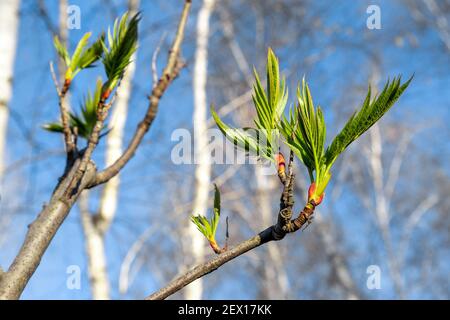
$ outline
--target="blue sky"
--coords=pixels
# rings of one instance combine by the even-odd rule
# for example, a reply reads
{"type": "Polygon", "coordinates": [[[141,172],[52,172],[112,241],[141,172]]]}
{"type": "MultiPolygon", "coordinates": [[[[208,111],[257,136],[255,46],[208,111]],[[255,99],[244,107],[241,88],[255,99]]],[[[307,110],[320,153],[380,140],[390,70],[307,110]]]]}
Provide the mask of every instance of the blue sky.
{"type": "MultiPolygon", "coordinates": [[[[413,83],[385,121],[389,122],[395,120],[412,125],[428,122],[430,126],[415,143],[416,147],[431,154],[438,154],[441,160],[438,164],[448,176],[450,103],[450,54],[442,49],[440,54],[433,53],[441,44],[436,34],[430,31],[413,34],[420,41],[420,50],[405,45],[385,44],[392,33],[407,33],[408,26],[396,22],[407,14],[401,2],[377,1],[382,9],[382,30],[367,31],[365,9],[369,2],[336,1],[320,18],[326,26],[341,26],[332,39],[323,34],[316,47],[309,49],[311,54],[336,41],[336,49],[308,70],[307,77],[316,102],[324,107],[328,124],[341,117],[330,108],[340,101],[335,98],[344,96],[350,82],[366,87],[368,75],[366,55],[351,47],[352,41],[365,37],[368,50],[378,54],[382,61],[381,81],[402,73],[405,78],[415,74],[413,83]],[[353,29],[353,34],[345,33],[346,29],[353,29]],[[339,46],[343,41],[351,45],[339,46]]],[[[47,63],[55,58],[51,36],[42,20],[36,13],[36,6],[30,1],[22,1],[20,29],[16,60],[13,98],[10,105],[11,117],[8,132],[8,163],[13,164],[25,158],[38,157],[40,161],[25,161],[26,165],[5,173],[12,181],[3,187],[1,211],[16,209],[7,243],[1,244],[0,263],[4,268],[9,265],[18,249],[26,229],[50,194],[63,169],[64,161],[60,136],[43,131],[40,125],[58,119],[57,100],[47,63]]],[[[193,36],[197,11],[195,6],[188,24],[188,36],[182,50],[189,64],[163,98],[158,116],[138,153],[124,170],[118,215],[113,227],[107,236],[107,253],[114,298],[135,298],[154,291],[161,285],[150,273],[156,264],[140,273],[131,293],[122,297],[118,292],[118,276],[120,265],[133,240],[158,218],[165,205],[165,198],[170,192],[161,181],[161,164],[169,159],[174,142],[170,142],[170,132],[181,127],[191,129],[193,106],[191,88],[192,59],[194,47],[193,36]]],[[[28,299],[89,299],[90,295],[78,208],[74,208],[57,234],[21,298],[28,299]],[[68,290],[66,286],[66,267],[77,264],[82,270],[82,290],[68,290]]],[[[145,112],[147,104],[146,94],[151,90],[151,56],[163,32],[167,32],[167,42],[172,39],[180,9],[175,4],[162,1],[143,1],[140,46],[137,59],[138,67],[134,81],[135,91],[132,97],[127,125],[126,139],[130,138],[135,125],[145,112]]],[[[69,1],[81,8],[81,30],[70,30],[71,48],[86,31],[96,34],[112,24],[114,12],[101,6],[102,1],[69,1]]],[[[210,298],[253,298],[257,293],[250,289],[252,280],[246,278],[245,272],[232,274],[237,280],[207,293],[210,298]]],[[[105,77],[102,68],[98,67],[77,76],[72,92],[71,103],[74,108],[78,106],[87,88],[93,88],[93,79],[99,75],[105,77]]],[[[360,244],[353,244],[355,252],[365,247],[364,235],[374,230],[356,216],[348,224],[348,230],[343,236],[350,244],[355,236],[360,244]]],[[[360,260],[352,263],[359,281],[365,281],[365,264],[379,263],[384,259],[368,254],[366,261],[360,260]]],[[[191,182],[193,166],[177,167],[177,177],[191,182]]],[[[387,279],[385,289],[371,297],[392,298],[392,284],[387,279]]],[[[45,1],[53,22],[57,20],[56,1],[45,1]]],[[[338,208],[345,210],[347,203],[354,201],[351,194],[339,200],[338,208]]],[[[94,159],[101,165],[104,148],[100,144],[94,159]]],[[[113,1],[119,14],[126,11],[122,1],[113,1]]],[[[161,50],[158,67],[163,67],[167,50],[161,50]]],[[[450,258],[447,254],[440,268],[448,270],[450,258]]],[[[291,80],[300,79],[304,72],[296,69],[291,80]]],[[[330,137],[341,127],[341,123],[332,125],[330,137]]],[[[342,221],[348,219],[338,211],[335,219],[342,221]]],[[[288,70],[290,62],[281,60],[282,68],[288,70]]],[[[231,272],[233,265],[227,265],[220,272],[231,272]]],[[[95,195],[99,191],[93,191],[91,206],[95,208],[95,195]]],[[[283,57],[291,55],[288,50],[279,50],[283,57]]],[[[428,298],[423,291],[412,297],[428,298]]],[[[207,278],[214,282],[218,276],[212,275],[207,278]]],[[[362,101],[362,94],[353,100],[362,101]]],[[[318,7],[325,3],[318,0],[318,7]]]]}

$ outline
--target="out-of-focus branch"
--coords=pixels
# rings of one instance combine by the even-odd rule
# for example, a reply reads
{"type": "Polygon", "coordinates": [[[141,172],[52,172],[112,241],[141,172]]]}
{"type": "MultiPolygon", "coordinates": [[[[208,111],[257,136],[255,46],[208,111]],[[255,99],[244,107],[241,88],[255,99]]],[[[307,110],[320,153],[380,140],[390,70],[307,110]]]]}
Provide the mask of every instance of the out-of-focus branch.
{"type": "MultiPolygon", "coordinates": [[[[239,96],[230,101],[223,106],[219,108],[218,109],[218,115],[222,117],[243,106],[248,103],[252,100],[252,93],[253,89],[251,89],[239,96]]],[[[211,127],[215,125],[215,122],[213,118],[209,118],[207,123],[208,127],[211,127]]]]}
{"type": "Polygon", "coordinates": [[[448,52],[450,52],[450,25],[444,13],[443,15],[441,10],[435,0],[423,0],[426,6],[433,16],[438,32],[439,36],[444,44],[448,52]]]}
{"type": "Polygon", "coordinates": [[[379,126],[376,123],[370,131],[371,145],[371,151],[367,154],[375,191],[375,215],[377,219],[379,229],[381,233],[388,258],[388,265],[394,285],[397,294],[401,299],[404,298],[404,294],[402,277],[399,268],[397,256],[395,255],[391,237],[390,224],[389,203],[384,191],[383,176],[383,165],[381,160],[382,146],[379,126]]]}

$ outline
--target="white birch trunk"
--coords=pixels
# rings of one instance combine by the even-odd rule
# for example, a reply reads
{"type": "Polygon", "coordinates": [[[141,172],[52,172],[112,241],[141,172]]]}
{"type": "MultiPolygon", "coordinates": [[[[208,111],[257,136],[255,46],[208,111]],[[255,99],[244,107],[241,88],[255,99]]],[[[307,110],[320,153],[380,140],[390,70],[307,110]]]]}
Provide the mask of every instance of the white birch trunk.
{"type": "MultiPolygon", "coordinates": [[[[208,138],[206,134],[207,126],[207,106],[206,87],[207,77],[208,47],[209,29],[210,17],[214,6],[215,0],[204,0],[199,12],[197,22],[197,29],[195,61],[193,80],[194,108],[193,122],[194,132],[194,149],[197,166],[195,172],[195,186],[194,195],[193,214],[198,215],[206,215],[208,204],[208,198],[211,180],[211,173],[210,156],[208,148],[208,138]]],[[[190,254],[193,257],[194,263],[199,263],[204,259],[205,241],[203,235],[199,232],[194,224],[190,223],[188,229],[188,236],[191,241],[190,254]]],[[[184,295],[185,299],[201,299],[203,291],[202,279],[199,279],[185,288],[184,295]]]]}
{"type": "Polygon", "coordinates": [[[351,300],[356,300],[360,299],[359,295],[349,269],[342,254],[339,250],[337,246],[337,242],[335,236],[326,224],[321,213],[317,211],[315,215],[314,225],[322,240],[325,248],[325,252],[329,259],[336,274],[335,275],[340,284],[345,290],[346,299],[351,300]]]}
{"type": "Polygon", "coordinates": [[[3,173],[6,160],[6,152],[7,130],[9,114],[8,107],[12,94],[13,85],[12,84],[17,43],[19,20],[19,16],[20,0],[7,0],[5,1],[0,1],[0,184],[2,181],[3,173]]]}
{"type": "Polygon", "coordinates": [[[94,222],[92,214],[89,211],[88,198],[89,200],[89,191],[85,190],[80,196],[79,202],[79,206],[83,231],[85,239],[85,248],[87,255],[87,263],[92,296],[93,300],[106,300],[110,299],[110,289],[108,277],[104,241],[104,235],[99,231],[94,222]]]}
{"type": "MultiPolygon", "coordinates": [[[[404,290],[403,278],[399,269],[399,258],[395,251],[392,240],[390,229],[390,202],[386,195],[384,179],[385,172],[382,160],[383,149],[379,124],[376,122],[369,132],[370,136],[370,149],[366,154],[368,159],[370,172],[372,177],[375,194],[375,213],[379,229],[381,233],[387,257],[387,264],[393,283],[396,294],[401,300],[406,298],[404,290]]],[[[379,66],[375,63],[372,67],[371,85],[375,88],[379,81],[379,66]]],[[[376,89],[372,91],[374,95],[378,93],[376,89]]]]}

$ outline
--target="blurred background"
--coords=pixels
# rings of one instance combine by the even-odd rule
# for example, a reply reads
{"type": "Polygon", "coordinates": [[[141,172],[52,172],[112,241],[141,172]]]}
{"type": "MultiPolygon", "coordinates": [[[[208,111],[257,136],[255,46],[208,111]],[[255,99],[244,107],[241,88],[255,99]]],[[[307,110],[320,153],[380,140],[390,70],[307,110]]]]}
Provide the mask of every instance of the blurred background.
{"type": "MultiPolygon", "coordinates": [[[[260,167],[252,164],[175,164],[171,159],[172,151],[179,141],[172,139],[173,130],[185,127],[192,135],[193,152],[201,159],[208,159],[206,129],[215,127],[208,110],[212,102],[223,119],[237,127],[249,127],[255,114],[251,98],[253,66],[263,74],[268,46],[275,50],[290,90],[290,103],[294,103],[295,86],[304,75],[309,82],[315,103],[323,108],[328,129],[327,142],[332,139],[355,109],[362,105],[369,83],[379,90],[388,79],[402,73],[404,80],[414,74],[414,81],[389,113],[345,152],[334,168],[332,182],[311,226],[276,243],[270,243],[236,259],[177,293],[175,299],[450,299],[450,197],[450,0],[377,1],[375,9],[372,1],[252,0],[193,1],[182,52],[186,66],[162,99],[156,120],[136,155],[115,181],[84,194],[57,234],[21,298],[28,299],[142,299],[197,263],[214,256],[207,244],[188,219],[191,214],[211,214],[214,182],[222,192],[222,217],[229,216],[230,245],[237,244],[275,222],[281,188],[276,176],[262,176],[260,167]],[[78,273],[81,278],[80,286],[69,284],[78,273]]],[[[146,110],[155,72],[161,74],[183,5],[182,0],[101,0],[87,1],[1,0],[0,7],[0,83],[0,266],[7,269],[21,245],[27,228],[51,193],[63,171],[65,160],[62,136],[42,130],[42,124],[59,120],[58,101],[48,64],[59,65],[52,38],[57,34],[72,51],[83,34],[91,30],[95,37],[125,11],[142,11],[138,51],[124,78],[108,124],[112,130],[97,147],[94,158],[99,168],[114,160],[127,143],[146,110]],[[66,24],[79,12],[79,28],[68,29],[66,24]]],[[[77,112],[88,88],[94,90],[96,77],[105,76],[102,66],[78,74],[70,92],[70,106],[77,112]]],[[[306,194],[306,171],[297,160],[296,212],[303,207],[306,194]]],[[[223,244],[225,231],[223,222],[219,227],[218,238],[223,244]]]]}

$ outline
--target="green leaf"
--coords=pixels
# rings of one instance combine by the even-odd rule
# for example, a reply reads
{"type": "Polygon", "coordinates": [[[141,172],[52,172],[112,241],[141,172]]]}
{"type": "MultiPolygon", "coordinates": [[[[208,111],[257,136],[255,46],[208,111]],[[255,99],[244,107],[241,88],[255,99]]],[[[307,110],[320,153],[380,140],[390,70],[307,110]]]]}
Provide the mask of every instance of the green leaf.
{"type": "Polygon", "coordinates": [[[372,126],[392,107],[408,86],[412,80],[413,76],[407,81],[401,85],[401,76],[394,78],[391,82],[388,80],[380,94],[371,101],[371,90],[370,85],[362,107],[361,109],[353,114],[347,122],[339,134],[335,137],[325,153],[325,163],[328,168],[332,165],[340,154],[354,141],[372,126]]]}
{"type": "Polygon", "coordinates": [[[71,59],[69,57],[66,49],[62,46],[57,37],[54,38],[55,47],[59,55],[64,57],[68,70],[67,68],[66,78],[73,79],[78,72],[83,69],[87,68],[92,67],[93,63],[97,61],[101,56],[103,52],[103,45],[104,35],[102,34],[97,41],[94,42],[90,47],[86,49],[89,39],[91,35],[91,32],[85,33],[78,43],[74,52],[71,59]]]}
{"type": "Polygon", "coordinates": [[[267,59],[267,89],[265,92],[256,69],[254,68],[255,83],[253,87],[252,99],[257,113],[257,119],[254,120],[257,132],[256,137],[250,134],[245,130],[231,128],[221,121],[213,109],[210,110],[214,119],[219,128],[223,133],[234,145],[254,154],[265,158],[271,161],[275,161],[273,157],[279,138],[278,127],[283,113],[287,103],[288,93],[284,79],[280,82],[279,67],[278,60],[273,52],[269,47],[267,59]]]}
{"type": "Polygon", "coordinates": [[[214,185],[215,190],[214,197],[214,209],[213,215],[210,220],[203,216],[199,215],[195,216],[191,216],[191,220],[197,227],[200,232],[210,241],[215,242],[215,237],[220,217],[220,192],[217,186],[214,185]]]}
{"type": "Polygon", "coordinates": [[[58,123],[50,123],[43,125],[42,128],[48,131],[53,132],[61,133],[63,132],[63,128],[62,124],[58,123]]]}
{"type": "Polygon", "coordinates": [[[140,19],[140,13],[135,14],[128,22],[128,13],[125,13],[120,20],[116,19],[112,32],[108,29],[108,41],[109,49],[102,40],[102,46],[104,53],[103,62],[110,86],[111,90],[123,75],[124,71],[131,61],[131,57],[137,48],[138,30],[138,23],[140,19]]]}
{"type": "Polygon", "coordinates": [[[215,190],[214,197],[214,215],[212,219],[212,227],[213,235],[215,235],[218,226],[220,215],[221,205],[220,192],[217,186],[218,185],[214,185],[215,190]]]}
{"type": "MultiPolygon", "coordinates": [[[[101,78],[97,80],[95,91],[92,95],[89,89],[81,107],[81,116],[75,113],[70,113],[70,120],[69,125],[72,130],[76,127],[78,132],[78,136],[87,140],[90,136],[96,123],[97,119],[97,110],[102,90],[102,83],[101,78]]],[[[53,132],[63,132],[62,124],[58,123],[51,123],[43,126],[44,129],[53,132]]],[[[105,126],[102,130],[104,130],[105,126]]]]}
{"type": "Polygon", "coordinates": [[[267,64],[267,72],[268,96],[268,100],[271,106],[276,106],[278,99],[280,87],[279,74],[279,68],[278,61],[274,53],[271,48],[268,49],[267,64]]]}
{"type": "Polygon", "coordinates": [[[209,233],[208,229],[209,230],[204,224],[204,222],[201,218],[201,216],[191,216],[191,222],[193,222],[197,227],[200,232],[207,238],[208,238],[210,233],[209,233]]]}
{"type": "MultiPolygon", "coordinates": [[[[261,156],[273,161],[272,152],[270,145],[266,144],[262,144],[258,143],[258,135],[255,137],[249,133],[249,130],[241,129],[231,128],[224,123],[219,117],[211,105],[211,113],[218,127],[229,141],[234,145],[242,149],[246,152],[252,153],[252,154],[257,156],[261,156]]],[[[257,134],[262,131],[256,131],[257,134]]]]}
{"type": "Polygon", "coordinates": [[[213,239],[213,236],[212,227],[209,221],[203,216],[199,216],[191,216],[191,221],[196,225],[198,229],[208,240],[213,239]]]}
{"type": "Polygon", "coordinates": [[[284,116],[279,126],[281,132],[287,143],[298,157],[303,162],[310,172],[315,171],[317,176],[320,172],[320,168],[324,151],[324,147],[326,132],[324,121],[323,114],[320,108],[315,109],[309,87],[304,78],[300,89],[300,85],[297,90],[297,95],[298,103],[293,113],[291,109],[289,120],[284,116]]]}
{"type": "Polygon", "coordinates": [[[60,41],[57,35],[54,38],[54,46],[58,54],[64,61],[67,67],[69,66],[71,61],[68,53],[66,48],[60,41]]]}
{"type": "Polygon", "coordinates": [[[79,59],[78,63],[78,67],[81,69],[87,68],[92,66],[92,64],[96,62],[101,56],[103,52],[103,48],[102,43],[104,40],[105,36],[103,33],[89,48],[82,53],[79,59]]]}
{"type": "Polygon", "coordinates": [[[82,53],[84,49],[87,45],[90,37],[91,36],[91,32],[87,32],[89,33],[85,33],[78,43],[76,48],[72,56],[71,61],[71,67],[74,73],[79,67],[79,60],[82,53]]]}

